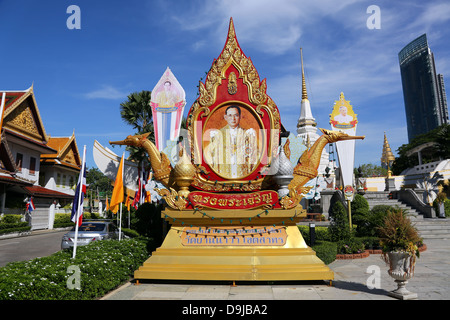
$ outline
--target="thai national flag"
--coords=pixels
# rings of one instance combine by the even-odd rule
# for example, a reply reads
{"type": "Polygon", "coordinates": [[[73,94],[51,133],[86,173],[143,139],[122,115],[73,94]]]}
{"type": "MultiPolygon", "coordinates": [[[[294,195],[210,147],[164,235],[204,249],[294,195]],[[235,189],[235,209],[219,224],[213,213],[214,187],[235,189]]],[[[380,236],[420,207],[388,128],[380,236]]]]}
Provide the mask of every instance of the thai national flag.
{"type": "Polygon", "coordinates": [[[26,207],[27,210],[30,214],[34,209],[35,211],[35,206],[32,198],[30,196],[30,200],[27,202],[26,207]]]}
{"type": "Polygon", "coordinates": [[[80,172],[79,178],[76,189],[72,207],[71,220],[76,223],[77,211],[78,213],[78,226],[81,225],[82,221],[83,211],[83,207],[84,197],[86,193],[86,168],[85,163],[84,163],[80,172]],[[80,207],[78,207],[79,202],[80,203],[80,207]],[[81,190],[81,195],[80,193],[81,190]]]}

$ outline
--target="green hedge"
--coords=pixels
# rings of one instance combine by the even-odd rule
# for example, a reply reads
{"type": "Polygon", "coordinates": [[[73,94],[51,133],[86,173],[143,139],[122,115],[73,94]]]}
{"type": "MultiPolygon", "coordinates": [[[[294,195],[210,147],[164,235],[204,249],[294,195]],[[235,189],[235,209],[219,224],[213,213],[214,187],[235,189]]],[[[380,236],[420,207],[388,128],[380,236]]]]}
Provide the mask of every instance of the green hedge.
{"type": "Polygon", "coordinates": [[[21,222],[23,215],[19,214],[6,214],[1,218],[0,219],[0,224],[7,223],[17,223],[21,222]]]}
{"type": "MultiPolygon", "coordinates": [[[[315,229],[315,237],[316,241],[320,241],[321,240],[326,241],[330,241],[330,235],[328,229],[328,227],[316,226],[315,229]]],[[[310,243],[310,227],[305,225],[298,225],[298,228],[303,237],[305,241],[309,246],[310,243]]]]}
{"type": "MultiPolygon", "coordinates": [[[[332,242],[330,233],[328,227],[319,227],[315,227],[316,239],[316,244],[312,247],[318,257],[327,264],[332,262],[336,259],[336,254],[349,253],[356,253],[361,252],[366,249],[380,249],[379,239],[376,237],[349,237],[349,239],[332,242]]],[[[307,245],[310,245],[309,226],[303,225],[297,225],[307,245]]]]}
{"type": "Polygon", "coordinates": [[[20,222],[22,223],[12,224],[0,224],[0,234],[4,234],[16,232],[23,232],[28,231],[31,229],[31,225],[30,227],[27,222],[20,222]]]}
{"type": "Polygon", "coordinates": [[[136,269],[140,267],[149,255],[146,241],[134,239],[125,239],[120,241],[116,240],[109,240],[97,241],[85,246],[77,247],[76,259],[72,259],[72,250],[64,250],[47,257],[33,259],[29,261],[15,262],[10,263],[0,269],[0,300],[89,300],[101,297],[130,279],[136,269]],[[80,270],[80,289],[70,289],[67,284],[74,276],[73,272],[68,271],[68,266],[77,266],[80,270]]]}
{"type": "Polygon", "coordinates": [[[337,253],[340,254],[349,254],[362,253],[365,249],[365,245],[362,239],[357,237],[353,237],[348,239],[342,240],[340,240],[336,243],[337,247],[337,253]]]}
{"type": "MultiPolygon", "coordinates": [[[[55,216],[53,228],[63,228],[68,227],[75,226],[75,223],[71,221],[70,216],[71,218],[71,213],[56,213],[55,216]]],[[[83,215],[83,220],[85,220],[100,219],[99,215],[96,213],[84,212],[83,215]]]]}
{"type": "MultiPolygon", "coordinates": [[[[329,232],[328,227],[316,226],[315,229],[315,237],[316,241],[314,246],[311,248],[316,252],[316,256],[320,259],[326,264],[328,264],[334,261],[336,257],[337,253],[337,244],[330,241],[331,237],[329,232]]],[[[299,225],[297,226],[305,241],[310,246],[310,227],[305,225],[299,225]]]]}
{"type": "Polygon", "coordinates": [[[311,248],[316,252],[316,256],[323,261],[327,265],[334,261],[336,259],[337,251],[337,247],[336,243],[327,241],[319,241],[311,248]]]}
{"type": "Polygon", "coordinates": [[[15,232],[21,232],[28,231],[32,228],[28,224],[28,222],[22,222],[21,220],[23,216],[19,214],[5,214],[0,220],[0,234],[3,234],[15,232]]]}

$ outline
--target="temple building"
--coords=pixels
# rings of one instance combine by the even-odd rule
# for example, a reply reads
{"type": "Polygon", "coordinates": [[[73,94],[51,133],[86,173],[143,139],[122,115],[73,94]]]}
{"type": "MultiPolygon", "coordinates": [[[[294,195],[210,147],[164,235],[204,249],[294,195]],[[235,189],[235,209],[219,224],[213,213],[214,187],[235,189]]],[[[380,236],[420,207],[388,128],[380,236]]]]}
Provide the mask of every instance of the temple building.
{"type": "MultiPolygon", "coordinates": [[[[297,137],[301,137],[303,140],[303,142],[308,148],[314,144],[314,142],[321,136],[317,132],[317,124],[312,114],[310,103],[307,93],[305,75],[304,71],[302,49],[301,50],[301,59],[302,81],[302,95],[300,116],[298,120],[297,127],[297,137]]],[[[328,166],[330,169],[329,173],[332,174],[334,173],[334,169],[332,164],[330,164],[329,155],[325,147],[322,152],[321,161],[318,170],[319,176],[324,175],[328,166]]]]}
{"type": "Polygon", "coordinates": [[[26,219],[30,221],[32,229],[43,229],[52,227],[49,222],[57,206],[62,206],[73,201],[73,194],[61,192],[54,188],[40,185],[41,161],[41,156],[48,154],[52,155],[59,152],[48,142],[52,139],[47,134],[40,115],[32,86],[26,90],[16,91],[0,91],[1,102],[3,107],[3,112],[1,128],[0,161],[0,214],[24,214],[27,201],[32,198],[36,209],[26,219]]]}
{"type": "Polygon", "coordinates": [[[69,137],[50,137],[48,141],[48,146],[56,150],[58,152],[52,153],[42,154],[40,160],[41,170],[39,178],[40,179],[39,184],[46,188],[60,192],[66,193],[70,195],[74,195],[77,181],[81,166],[81,159],[75,137],[75,132],[69,137]]]}

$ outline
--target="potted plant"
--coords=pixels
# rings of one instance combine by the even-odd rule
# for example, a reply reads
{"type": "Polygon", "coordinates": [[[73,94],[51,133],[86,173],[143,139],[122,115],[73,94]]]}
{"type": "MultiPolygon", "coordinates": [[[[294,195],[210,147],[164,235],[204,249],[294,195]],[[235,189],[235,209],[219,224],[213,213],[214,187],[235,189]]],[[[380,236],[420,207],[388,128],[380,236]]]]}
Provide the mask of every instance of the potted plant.
{"type": "Polygon", "coordinates": [[[418,248],[422,241],[417,230],[406,215],[404,210],[397,208],[392,208],[384,219],[384,223],[378,228],[378,234],[380,239],[380,243],[382,247],[382,258],[389,267],[389,275],[394,278],[399,287],[390,293],[391,296],[402,299],[412,299],[417,298],[417,294],[409,292],[405,287],[408,280],[412,278],[414,271],[415,263],[420,254],[418,248]]]}
{"type": "Polygon", "coordinates": [[[446,217],[445,212],[445,208],[444,203],[447,197],[445,192],[440,191],[437,195],[436,200],[438,208],[439,213],[438,217],[440,218],[444,218],[446,217]]]}

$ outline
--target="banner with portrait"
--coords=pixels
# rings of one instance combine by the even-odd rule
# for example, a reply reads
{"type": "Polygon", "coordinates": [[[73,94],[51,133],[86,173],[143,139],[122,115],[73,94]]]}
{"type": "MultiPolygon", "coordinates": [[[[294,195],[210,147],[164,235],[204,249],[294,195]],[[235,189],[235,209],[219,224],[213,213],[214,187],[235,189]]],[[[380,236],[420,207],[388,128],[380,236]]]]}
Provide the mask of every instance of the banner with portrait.
{"type": "MultiPolygon", "coordinates": [[[[353,108],[350,104],[350,101],[345,100],[344,94],[341,92],[339,100],[335,102],[332,112],[330,115],[330,123],[332,130],[341,131],[349,135],[356,136],[357,120],[357,115],[354,113],[353,108]]],[[[345,195],[346,199],[352,201],[354,192],[350,192],[353,188],[353,174],[354,162],[355,140],[344,140],[336,142],[336,146],[344,189],[346,190],[345,195]]]]}
{"type": "Polygon", "coordinates": [[[152,113],[154,126],[155,140],[156,147],[161,151],[165,149],[169,141],[174,141],[178,139],[181,123],[186,102],[185,97],[185,91],[169,68],[169,66],[152,91],[150,104],[152,108],[152,113]]]}

